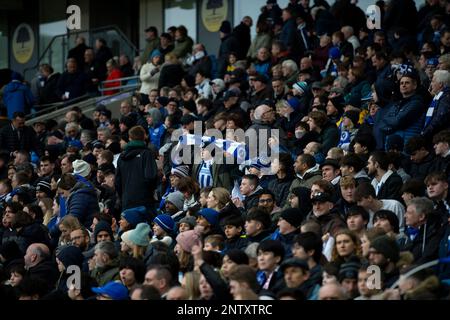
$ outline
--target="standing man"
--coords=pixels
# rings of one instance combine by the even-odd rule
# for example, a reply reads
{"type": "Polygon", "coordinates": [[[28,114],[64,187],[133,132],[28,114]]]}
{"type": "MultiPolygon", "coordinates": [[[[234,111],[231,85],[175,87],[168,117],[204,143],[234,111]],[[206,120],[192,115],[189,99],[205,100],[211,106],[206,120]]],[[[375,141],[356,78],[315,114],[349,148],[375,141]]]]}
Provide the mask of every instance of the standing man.
{"type": "Polygon", "coordinates": [[[157,182],[157,167],[154,153],[146,147],[145,140],[145,130],[139,126],[135,126],[129,130],[129,136],[130,142],[126,145],[125,150],[118,159],[116,177],[116,189],[122,201],[122,206],[123,210],[141,206],[145,206],[148,210],[152,210],[155,202],[154,194],[157,182]]]}
{"type": "Polygon", "coordinates": [[[4,126],[0,132],[0,149],[8,152],[11,157],[17,155],[19,150],[24,150],[28,152],[34,151],[40,154],[40,150],[38,150],[38,142],[35,131],[32,128],[25,125],[25,114],[22,112],[14,112],[12,120],[9,125],[4,126]]]}

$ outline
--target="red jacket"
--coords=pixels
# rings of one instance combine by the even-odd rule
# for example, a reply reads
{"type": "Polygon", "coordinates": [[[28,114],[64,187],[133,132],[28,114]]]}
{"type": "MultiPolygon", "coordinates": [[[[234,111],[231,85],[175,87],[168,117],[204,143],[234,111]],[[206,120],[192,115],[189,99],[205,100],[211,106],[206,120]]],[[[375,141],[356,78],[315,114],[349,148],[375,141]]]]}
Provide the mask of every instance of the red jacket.
{"type": "MultiPolygon", "coordinates": [[[[118,79],[123,77],[123,76],[122,72],[118,69],[113,69],[106,79],[106,81],[118,79]]],[[[112,88],[117,87],[121,85],[121,81],[118,81],[114,82],[106,83],[104,86],[104,88],[112,88]]],[[[104,91],[104,95],[111,95],[115,94],[119,92],[119,90],[107,90],[109,91],[104,91]]]]}

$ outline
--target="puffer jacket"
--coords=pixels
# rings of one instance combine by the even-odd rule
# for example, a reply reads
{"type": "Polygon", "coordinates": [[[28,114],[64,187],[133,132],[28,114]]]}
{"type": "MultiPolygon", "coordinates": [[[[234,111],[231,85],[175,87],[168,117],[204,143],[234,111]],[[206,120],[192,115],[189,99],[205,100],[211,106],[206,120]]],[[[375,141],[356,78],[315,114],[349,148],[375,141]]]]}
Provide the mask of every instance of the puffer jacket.
{"type": "Polygon", "coordinates": [[[86,227],[90,228],[93,218],[94,213],[99,211],[97,192],[94,188],[88,186],[82,182],[78,182],[72,189],[66,203],[67,214],[70,214],[78,218],[79,221],[86,227]]]}

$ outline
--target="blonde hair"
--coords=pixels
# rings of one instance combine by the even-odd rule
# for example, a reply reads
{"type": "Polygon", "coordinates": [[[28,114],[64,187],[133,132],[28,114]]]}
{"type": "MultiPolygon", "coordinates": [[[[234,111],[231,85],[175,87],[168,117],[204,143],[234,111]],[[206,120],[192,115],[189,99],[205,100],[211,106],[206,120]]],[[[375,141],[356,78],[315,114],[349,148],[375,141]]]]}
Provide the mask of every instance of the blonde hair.
{"type": "Polygon", "coordinates": [[[187,299],[190,300],[198,300],[200,297],[199,281],[201,276],[200,272],[196,271],[191,271],[193,272],[188,272],[184,274],[185,284],[185,288],[187,295],[187,299]]]}
{"type": "Polygon", "coordinates": [[[214,197],[218,202],[218,206],[219,210],[226,206],[231,200],[231,197],[229,192],[227,189],[220,187],[216,187],[218,188],[213,188],[211,191],[214,197]]]}
{"type": "Polygon", "coordinates": [[[54,215],[52,208],[53,204],[53,199],[48,198],[44,198],[40,200],[44,205],[46,210],[45,210],[43,219],[43,223],[46,227],[47,226],[49,222],[54,215]]]}
{"type": "Polygon", "coordinates": [[[176,55],[171,52],[165,55],[165,61],[171,63],[178,63],[178,59],[176,55]]]}

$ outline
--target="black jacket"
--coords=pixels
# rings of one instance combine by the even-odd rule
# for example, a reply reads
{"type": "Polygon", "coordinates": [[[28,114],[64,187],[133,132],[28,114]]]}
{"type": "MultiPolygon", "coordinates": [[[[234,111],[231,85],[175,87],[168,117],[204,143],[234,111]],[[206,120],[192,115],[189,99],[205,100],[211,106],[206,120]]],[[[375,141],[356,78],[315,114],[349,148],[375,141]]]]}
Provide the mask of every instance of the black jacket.
{"type": "Polygon", "coordinates": [[[86,93],[88,83],[88,79],[85,73],[81,72],[77,72],[73,73],[64,72],[61,76],[59,80],[57,85],[57,89],[56,93],[60,98],[67,92],[69,92],[69,100],[82,96],[86,93]]]}
{"type": "Polygon", "coordinates": [[[277,176],[276,178],[271,180],[268,185],[268,189],[274,193],[277,206],[282,207],[285,205],[289,193],[289,189],[291,185],[294,178],[293,176],[286,176],[285,178],[281,179],[280,180],[277,176]]]}
{"type": "Polygon", "coordinates": [[[222,252],[224,256],[225,254],[226,256],[227,251],[234,249],[238,249],[244,251],[245,249],[249,244],[250,243],[248,239],[244,236],[239,236],[234,238],[226,239],[225,241],[224,248],[222,252]]]}
{"type": "Polygon", "coordinates": [[[200,271],[204,276],[211,287],[214,293],[211,300],[219,300],[221,301],[232,300],[232,297],[229,291],[228,285],[214,269],[207,263],[203,263],[200,267],[200,271]]]}
{"type": "Polygon", "coordinates": [[[317,217],[312,213],[311,214],[310,219],[318,223],[321,227],[322,235],[329,233],[333,236],[341,229],[347,228],[346,224],[342,218],[340,212],[334,207],[330,212],[321,216],[317,217]]]}
{"type": "Polygon", "coordinates": [[[411,177],[416,178],[414,179],[423,180],[430,173],[430,169],[434,163],[434,159],[435,157],[434,155],[431,151],[423,160],[421,163],[412,163],[411,166],[409,173],[411,177]]]}
{"type": "Polygon", "coordinates": [[[169,64],[162,67],[159,80],[158,86],[159,88],[166,87],[166,86],[171,88],[176,86],[179,85],[184,75],[184,71],[180,64],[169,64]]]}
{"type": "Polygon", "coordinates": [[[438,258],[439,252],[439,246],[442,236],[444,230],[441,227],[441,221],[439,216],[433,214],[428,217],[426,224],[420,226],[418,235],[412,240],[408,237],[401,251],[407,251],[411,252],[414,256],[414,263],[418,265],[425,263],[438,258]]]}
{"type": "Polygon", "coordinates": [[[57,266],[55,262],[51,260],[44,260],[37,265],[28,269],[27,276],[44,280],[47,285],[48,293],[55,288],[56,282],[58,280],[59,274],[57,266]]]}
{"type": "Polygon", "coordinates": [[[403,181],[401,177],[396,173],[392,173],[389,177],[381,187],[378,193],[377,198],[380,199],[393,199],[402,202],[401,193],[400,195],[400,190],[403,184],[403,181]]]}
{"type": "Polygon", "coordinates": [[[218,78],[223,78],[224,74],[225,74],[226,68],[228,61],[228,57],[231,52],[237,52],[239,49],[240,45],[238,40],[234,34],[230,34],[221,39],[221,44],[219,49],[218,60],[218,78]]]}
{"type": "Polygon", "coordinates": [[[0,150],[9,152],[9,153],[20,150],[31,151],[35,151],[39,154],[41,153],[35,131],[30,127],[24,126],[20,133],[20,140],[15,128],[14,130],[12,124],[8,124],[1,129],[0,134],[0,150]]]}
{"type": "Polygon", "coordinates": [[[156,188],[157,168],[155,157],[152,151],[144,146],[130,146],[130,143],[124,152],[120,156],[117,163],[116,178],[116,189],[122,200],[122,210],[140,206],[150,207],[155,202],[154,197],[154,192],[156,188]]]}
{"type": "Polygon", "coordinates": [[[40,91],[40,99],[39,103],[42,104],[49,104],[57,102],[61,100],[61,97],[56,94],[58,82],[62,74],[58,73],[53,73],[48,77],[40,91]]]}

